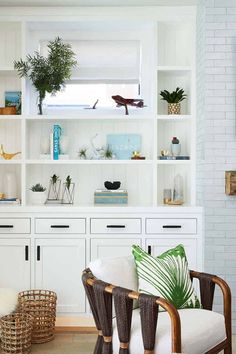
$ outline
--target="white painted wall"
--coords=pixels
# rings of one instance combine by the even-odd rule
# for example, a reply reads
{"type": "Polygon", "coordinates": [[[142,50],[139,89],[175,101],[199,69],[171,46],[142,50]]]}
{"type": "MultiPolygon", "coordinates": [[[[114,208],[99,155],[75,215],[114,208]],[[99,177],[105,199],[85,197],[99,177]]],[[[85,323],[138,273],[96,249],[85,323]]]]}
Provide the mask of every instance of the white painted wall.
{"type": "MultiPolygon", "coordinates": [[[[197,61],[198,65],[198,174],[197,182],[198,202],[205,207],[206,216],[205,221],[205,270],[223,277],[229,282],[233,297],[233,321],[234,333],[236,333],[236,307],[235,303],[236,291],[236,197],[226,196],[224,190],[224,170],[236,170],[236,136],[235,123],[236,69],[236,0],[200,0],[198,12],[198,45],[197,49],[198,55],[197,61]]],[[[218,297],[216,307],[220,309],[220,301],[218,297]]]]}

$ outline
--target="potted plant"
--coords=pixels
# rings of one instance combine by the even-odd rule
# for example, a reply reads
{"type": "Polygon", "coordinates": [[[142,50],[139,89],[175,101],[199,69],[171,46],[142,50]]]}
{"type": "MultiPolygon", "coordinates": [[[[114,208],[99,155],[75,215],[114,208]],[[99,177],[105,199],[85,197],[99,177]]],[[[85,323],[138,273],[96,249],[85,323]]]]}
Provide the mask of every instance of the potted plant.
{"type": "Polygon", "coordinates": [[[82,159],[86,160],[87,158],[87,150],[89,150],[85,147],[86,148],[81,148],[78,153],[80,159],[82,159]]]}
{"type": "Polygon", "coordinates": [[[45,195],[46,188],[44,187],[39,183],[37,183],[30,188],[31,192],[31,203],[34,204],[44,204],[46,199],[46,193],[45,195]]]}
{"type": "Polygon", "coordinates": [[[63,187],[62,199],[61,203],[64,204],[73,204],[74,202],[74,193],[75,185],[76,184],[72,183],[72,179],[69,174],[66,179],[65,183],[63,183],[63,187]]]}
{"type": "Polygon", "coordinates": [[[59,201],[60,194],[61,182],[60,177],[55,174],[52,175],[50,179],[50,183],[49,187],[47,201],[45,202],[55,201],[59,201]]]}
{"type": "Polygon", "coordinates": [[[57,37],[54,41],[49,41],[48,48],[48,56],[44,58],[40,53],[36,51],[34,56],[28,54],[24,62],[21,58],[19,61],[14,61],[14,66],[20,77],[28,77],[32,82],[38,94],[38,104],[39,114],[43,114],[42,109],[43,100],[44,100],[47,92],[53,94],[62,90],[65,86],[66,80],[69,80],[71,76],[71,70],[78,63],[75,59],[75,54],[72,50],[70,44],[64,43],[61,38],[57,37]]]}
{"type": "Polygon", "coordinates": [[[168,105],[168,114],[181,114],[181,103],[187,96],[184,92],[184,90],[177,87],[176,90],[170,93],[169,91],[165,90],[160,92],[160,95],[162,100],[167,101],[168,105]]]}
{"type": "Polygon", "coordinates": [[[112,152],[112,150],[109,146],[108,144],[101,153],[101,157],[104,159],[109,159],[107,160],[112,159],[114,158],[113,150],[112,152]]]}

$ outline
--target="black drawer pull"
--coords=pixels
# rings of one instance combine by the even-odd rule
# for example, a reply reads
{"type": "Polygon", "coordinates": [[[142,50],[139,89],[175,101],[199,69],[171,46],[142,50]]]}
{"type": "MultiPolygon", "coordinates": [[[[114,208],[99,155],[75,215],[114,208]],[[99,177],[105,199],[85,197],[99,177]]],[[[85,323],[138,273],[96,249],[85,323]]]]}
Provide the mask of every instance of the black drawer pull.
{"type": "Polygon", "coordinates": [[[124,228],[127,226],[123,225],[108,225],[105,227],[110,228],[124,228]]]}
{"type": "Polygon", "coordinates": [[[13,225],[0,225],[0,228],[12,228],[15,226],[13,225]]]}
{"type": "Polygon", "coordinates": [[[37,246],[37,261],[40,261],[40,246],[37,246]]]}
{"type": "Polygon", "coordinates": [[[29,247],[27,244],[25,247],[25,261],[28,261],[29,259],[29,247]]]}
{"type": "Polygon", "coordinates": [[[68,228],[71,226],[67,225],[51,225],[51,228],[68,228]]]}
{"type": "Polygon", "coordinates": [[[148,253],[150,256],[152,252],[152,248],[151,245],[148,245],[148,253]]]}
{"type": "Polygon", "coordinates": [[[171,229],[180,228],[183,226],[179,225],[163,225],[162,228],[167,229],[171,229]]]}

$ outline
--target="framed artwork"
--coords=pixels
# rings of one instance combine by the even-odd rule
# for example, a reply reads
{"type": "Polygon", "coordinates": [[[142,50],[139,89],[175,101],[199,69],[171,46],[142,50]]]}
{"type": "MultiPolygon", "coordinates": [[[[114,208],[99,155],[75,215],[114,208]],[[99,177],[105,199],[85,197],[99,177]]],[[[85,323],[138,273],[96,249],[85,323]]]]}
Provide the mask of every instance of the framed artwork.
{"type": "Polygon", "coordinates": [[[114,154],[115,154],[116,158],[122,160],[131,159],[132,155],[134,151],[140,151],[141,149],[141,135],[139,134],[108,134],[107,137],[107,144],[114,154]]]}
{"type": "Polygon", "coordinates": [[[21,114],[21,92],[19,91],[6,91],[5,94],[5,107],[11,107],[15,106],[17,114],[21,114]]]}

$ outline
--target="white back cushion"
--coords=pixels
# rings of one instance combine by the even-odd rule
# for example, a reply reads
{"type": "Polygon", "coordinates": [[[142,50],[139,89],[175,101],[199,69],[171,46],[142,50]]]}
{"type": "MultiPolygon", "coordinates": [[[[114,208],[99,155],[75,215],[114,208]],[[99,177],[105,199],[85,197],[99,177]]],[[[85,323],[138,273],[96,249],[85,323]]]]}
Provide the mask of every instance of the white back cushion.
{"type": "Polygon", "coordinates": [[[133,256],[127,256],[123,257],[109,257],[95,260],[90,263],[89,266],[94,276],[99,279],[111,284],[133,290],[138,292],[138,279],[136,271],[136,267],[133,256]]]}

